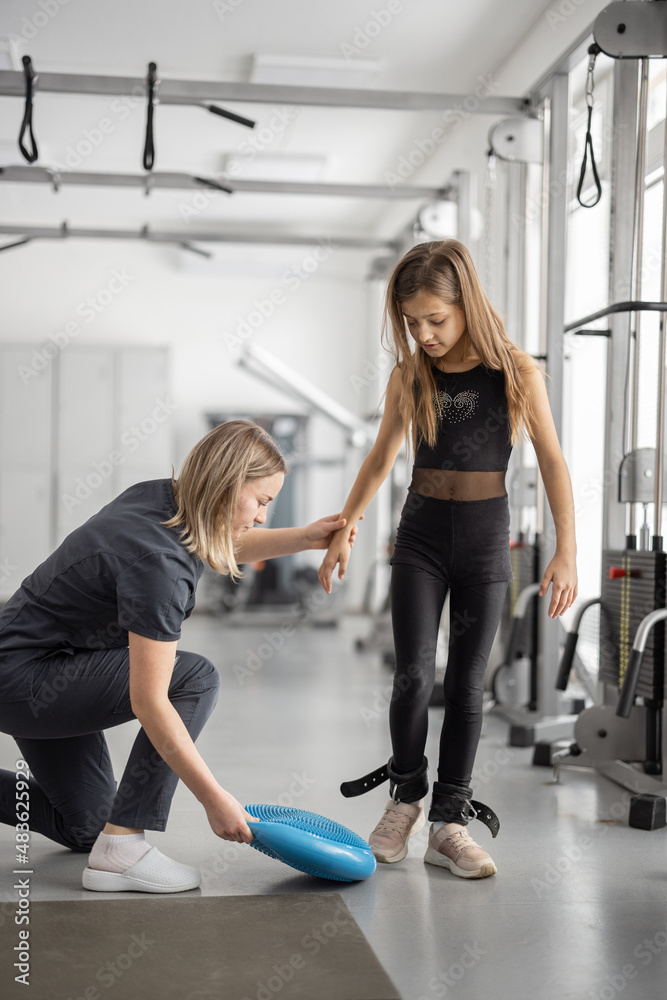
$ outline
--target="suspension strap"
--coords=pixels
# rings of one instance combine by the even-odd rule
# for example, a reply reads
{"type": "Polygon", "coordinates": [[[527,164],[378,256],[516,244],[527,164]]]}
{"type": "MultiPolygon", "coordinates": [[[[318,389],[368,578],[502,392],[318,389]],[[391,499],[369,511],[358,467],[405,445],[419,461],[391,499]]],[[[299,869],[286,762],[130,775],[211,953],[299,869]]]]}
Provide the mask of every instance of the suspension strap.
{"type": "Polygon", "coordinates": [[[592,116],[594,103],[594,68],[597,55],[602,51],[598,45],[594,43],[588,48],[589,60],[586,84],[587,126],[583,158],[577,190],[577,200],[582,207],[589,208],[595,207],[601,199],[602,189],[596,164],[591,131],[592,116]],[[591,167],[596,188],[596,193],[593,200],[589,202],[583,202],[581,196],[584,184],[587,166],[587,159],[590,151],[591,167]]]}
{"type": "Polygon", "coordinates": [[[24,116],[21,124],[18,142],[19,150],[28,163],[34,163],[38,158],[38,150],[32,127],[33,97],[34,86],[38,78],[34,71],[30,57],[26,55],[22,59],[25,84],[25,103],[24,116]],[[26,148],[23,141],[27,130],[29,134],[31,149],[26,148]]]}
{"type": "Polygon", "coordinates": [[[159,80],[157,76],[157,66],[155,62],[151,62],[148,66],[148,73],[146,81],[147,95],[148,93],[146,128],[145,142],[143,154],[143,166],[145,170],[149,171],[153,169],[155,155],[154,142],[154,131],[153,126],[154,108],[156,101],[156,92],[159,84],[159,80]]]}

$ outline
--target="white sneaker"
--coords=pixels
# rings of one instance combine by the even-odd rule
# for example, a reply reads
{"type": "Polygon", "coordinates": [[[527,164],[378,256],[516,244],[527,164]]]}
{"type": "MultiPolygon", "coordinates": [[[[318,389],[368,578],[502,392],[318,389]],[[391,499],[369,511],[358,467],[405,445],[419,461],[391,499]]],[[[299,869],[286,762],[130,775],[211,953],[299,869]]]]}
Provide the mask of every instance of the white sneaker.
{"type": "Polygon", "coordinates": [[[425,821],[425,817],[423,809],[423,800],[413,803],[394,802],[391,798],[387,803],[383,816],[369,837],[368,842],[377,861],[381,863],[396,863],[405,858],[408,852],[408,840],[423,828],[425,821]]]}
{"type": "Polygon", "coordinates": [[[177,862],[161,853],[156,847],[152,847],[137,863],[122,873],[110,872],[86,867],[83,873],[82,880],[83,887],[90,890],[104,892],[133,891],[163,893],[186,891],[199,887],[201,883],[201,874],[198,869],[177,862]]]}
{"type": "Polygon", "coordinates": [[[473,841],[464,825],[447,823],[436,832],[431,824],[428,846],[424,858],[424,862],[447,868],[454,874],[463,878],[483,878],[498,873],[495,864],[487,852],[473,841]]]}

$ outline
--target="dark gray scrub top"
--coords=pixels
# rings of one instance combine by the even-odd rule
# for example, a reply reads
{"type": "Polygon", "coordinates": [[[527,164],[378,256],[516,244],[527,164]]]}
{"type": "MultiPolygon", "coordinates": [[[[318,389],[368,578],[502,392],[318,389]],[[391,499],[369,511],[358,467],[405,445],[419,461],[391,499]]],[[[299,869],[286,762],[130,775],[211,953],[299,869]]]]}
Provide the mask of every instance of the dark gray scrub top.
{"type": "Polygon", "coordinates": [[[29,699],[32,685],[27,664],[54,652],[71,653],[128,646],[128,631],[162,642],[180,639],[182,621],[190,616],[194,604],[196,587],[203,571],[203,561],[185,549],[178,538],[183,527],[171,528],[159,523],[171,518],[177,510],[170,479],[146,481],[131,486],[63,540],[59,547],[25,579],[0,613],[0,698],[5,701],[29,699]]]}

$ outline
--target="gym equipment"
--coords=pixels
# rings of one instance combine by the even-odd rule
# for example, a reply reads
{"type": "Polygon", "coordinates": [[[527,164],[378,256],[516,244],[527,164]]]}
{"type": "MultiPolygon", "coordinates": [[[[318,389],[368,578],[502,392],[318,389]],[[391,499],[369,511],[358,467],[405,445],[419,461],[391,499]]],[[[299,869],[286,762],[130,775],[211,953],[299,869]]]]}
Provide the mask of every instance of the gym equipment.
{"type": "MultiPolygon", "coordinates": [[[[630,807],[629,825],[652,830],[665,825],[665,799],[667,784],[662,776],[667,753],[663,724],[665,674],[666,562],[661,530],[664,489],[664,431],[667,288],[667,198],[663,199],[661,302],[641,302],[647,105],[648,99],[648,50],[643,50],[641,64],[632,238],[627,248],[632,251],[633,301],[617,302],[569,327],[574,329],[604,316],[628,312],[635,322],[624,372],[626,396],[630,395],[631,405],[625,412],[623,427],[623,457],[618,469],[618,503],[625,505],[625,549],[607,548],[603,553],[601,595],[580,608],[559,669],[559,688],[566,687],[581,618],[588,608],[600,602],[600,676],[602,703],[584,711],[575,724],[575,744],[554,748],[543,746],[534,763],[553,763],[557,772],[561,765],[588,765],[635,794],[630,807]],[[638,447],[639,353],[639,326],[643,311],[660,311],[655,449],[638,447]],[[644,520],[637,535],[635,528],[635,504],[643,504],[644,520]],[[648,503],[654,504],[654,532],[651,540],[647,519],[648,503]],[[634,704],[639,695],[643,704],[634,704]],[[632,369],[629,359],[632,346],[632,369]]],[[[667,24],[664,13],[656,14],[658,5],[631,3],[622,5],[624,17],[642,16],[639,7],[649,8],[667,24]]],[[[614,421],[610,422],[606,452],[612,455],[614,421]]],[[[620,367],[610,344],[608,365],[614,377],[614,364],[620,367]]],[[[603,15],[619,14],[622,4],[612,4],[603,15]]],[[[662,158],[667,162],[667,134],[662,158]]],[[[609,519],[609,496],[605,494],[606,510],[609,519]]]]}
{"type": "Polygon", "coordinates": [[[376,862],[369,845],[358,835],[344,826],[318,814],[289,807],[255,804],[244,806],[248,813],[259,818],[257,822],[249,821],[248,825],[255,837],[251,847],[302,872],[318,877],[347,882],[364,880],[372,875],[376,868],[376,862]]]}

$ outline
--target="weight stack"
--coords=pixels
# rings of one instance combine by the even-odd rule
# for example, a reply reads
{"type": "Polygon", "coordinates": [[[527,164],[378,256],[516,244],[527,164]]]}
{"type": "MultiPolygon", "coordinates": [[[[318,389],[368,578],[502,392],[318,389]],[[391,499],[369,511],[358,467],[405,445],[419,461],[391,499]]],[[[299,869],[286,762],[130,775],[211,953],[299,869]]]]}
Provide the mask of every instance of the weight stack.
{"type": "MultiPolygon", "coordinates": [[[[643,618],[653,610],[665,607],[665,589],[666,553],[659,551],[626,550],[610,550],[603,552],[602,569],[600,621],[600,656],[599,679],[618,688],[622,686],[636,631],[643,618]]],[[[650,632],[643,657],[637,692],[639,696],[662,703],[664,691],[665,651],[665,634],[664,623],[658,623],[650,632]]]]}

